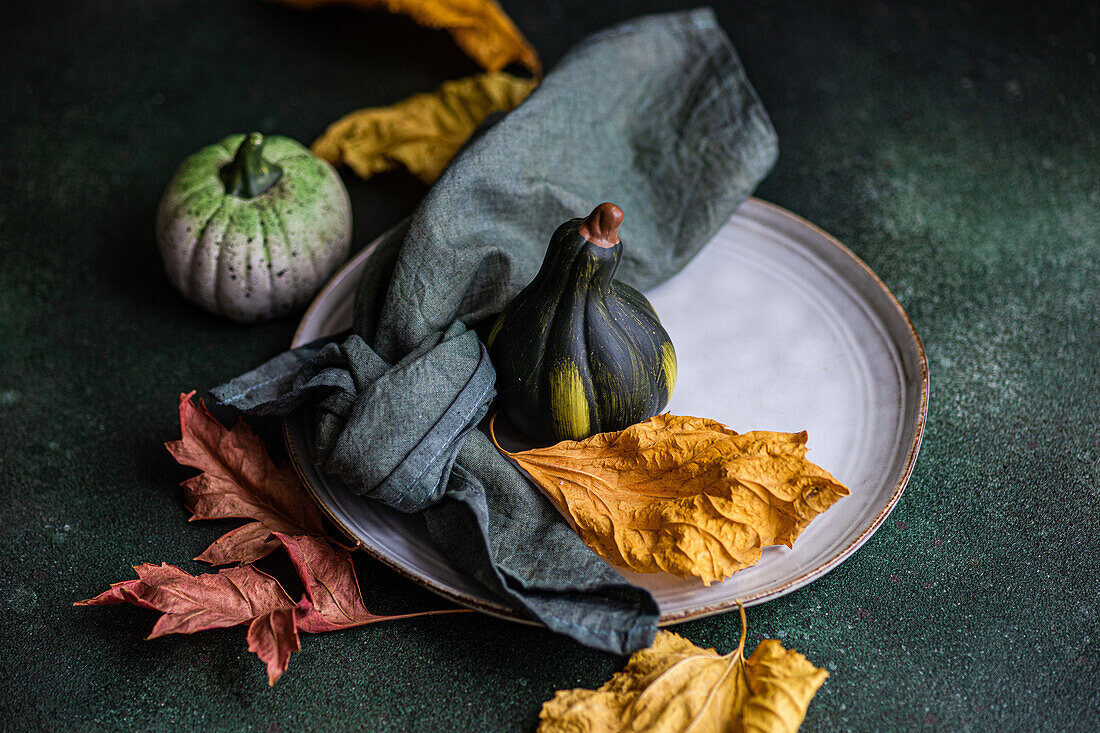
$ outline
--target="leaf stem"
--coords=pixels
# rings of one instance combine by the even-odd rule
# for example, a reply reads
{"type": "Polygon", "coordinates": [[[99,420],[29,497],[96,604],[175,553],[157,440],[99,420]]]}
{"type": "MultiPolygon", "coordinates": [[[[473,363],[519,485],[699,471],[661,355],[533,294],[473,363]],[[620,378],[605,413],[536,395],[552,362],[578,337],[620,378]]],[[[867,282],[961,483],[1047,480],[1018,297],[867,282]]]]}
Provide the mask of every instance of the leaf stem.
{"type": "Polygon", "coordinates": [[[409,619],[418,617],[440,615],[463,613],[473,613],[472,609],[466,608],[458,608],[454,609],[441,609],[394,615],[377,616],[363,625],[386,621],[409,619]]]}
{"type": "Polygon", "coordinates": [[[740,600],[736,600],[739,610],[742,628],[739,643],[735,653],[742,658],[744,657],[744,652],[747,636],[747,618],[744,607],[740,600]]]}
{"type": "Polygon", "coordinates": [[[507,456],[512,457],[515,455],[500,446],[495,436],[494,427],[496,417],[498,413],[494,412],[490,419],[488,427],[489,436],[494,446],[502,453],[507,456]]]}

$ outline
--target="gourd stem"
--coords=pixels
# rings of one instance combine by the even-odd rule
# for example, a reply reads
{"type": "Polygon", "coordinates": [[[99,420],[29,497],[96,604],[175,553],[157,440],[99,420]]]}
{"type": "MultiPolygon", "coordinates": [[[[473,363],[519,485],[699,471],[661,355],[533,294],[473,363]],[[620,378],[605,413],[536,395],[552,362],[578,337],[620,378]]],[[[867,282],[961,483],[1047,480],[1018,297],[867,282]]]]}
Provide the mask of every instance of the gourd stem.
{"type": "Polygon", "coordinates": [[[618,231],[623,221],[624,216],[621,208],[611,202],[606,202],[597,206],[581,223],[578,229],[579,234],[590,242],[604,248],[612,247],[620,242],[618,231]]]}
{"type": "Polygon", "coordinates": [[[283,169],[276,164],[268,161],[262,156],[264,141],[263,135],[257,132],[253,132],[244,138],[237,150],[234,159],[222,167],[219,173],[225,187],[226,193],[243,198],[252,198],[260,195],[273,186],[283,175],[283,169]]]}

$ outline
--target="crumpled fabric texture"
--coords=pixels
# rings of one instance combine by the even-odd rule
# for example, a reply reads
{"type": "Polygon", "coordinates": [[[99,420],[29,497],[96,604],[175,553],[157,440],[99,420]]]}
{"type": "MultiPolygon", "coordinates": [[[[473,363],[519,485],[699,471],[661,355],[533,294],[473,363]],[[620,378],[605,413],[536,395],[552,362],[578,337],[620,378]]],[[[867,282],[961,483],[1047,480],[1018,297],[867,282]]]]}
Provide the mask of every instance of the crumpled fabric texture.
{"type": "Polygon", "coordinates": [[[352,333],[329,343],[314,343],[286,353],[212,391],[217,400],[248,414],[288,414],[297,409],[310,409],[315,425],[313,458],[357,493],[405,512],[421,512],[433,541],[456,568],[474,577],[511,606],[584,644],[624,655],[649,645],[655,633],[659,609],[649,592],[632,585],[588,549],[538,490],[477,428],[492,402],[495,373],[478,333],[537,272],[551,234],[562,221],[584,215],[602,201],[615,201],[624,211],[624,255],[617,277],[642,290],[677,273],[731,216],[773,164],[778,151],[774,131],[727,38],[708,9],[639,18],[592,36],[567,54],[526,101],[467,146],[427,195],[406,226],[389,233],[375,250],[358,288],[352,333]]]}

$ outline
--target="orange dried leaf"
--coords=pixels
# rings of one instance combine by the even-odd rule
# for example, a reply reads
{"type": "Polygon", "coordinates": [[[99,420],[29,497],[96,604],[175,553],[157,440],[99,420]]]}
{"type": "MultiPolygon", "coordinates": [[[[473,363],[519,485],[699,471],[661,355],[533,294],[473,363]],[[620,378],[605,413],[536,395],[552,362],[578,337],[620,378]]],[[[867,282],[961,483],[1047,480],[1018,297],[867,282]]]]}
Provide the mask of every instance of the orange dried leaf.
{"type": "Polygon", "coordinates": [[[406,15],[420,25],[431,28],[447,30],[464,53],[488,71],[498,71],[515,62],[538,76],[541,70],[537,53],[497,3],[492,0],[276,0],[283,4],[302,10],[311,10],[325,6],[344,5],[370,10],[382,8],[396,14],[406,15]]]}
{"type": "Polygon", "coordinates": [[[313,153],[335,165],[347,164],[360,176],[364,178],[401,166],[428,184],[433,183],[481,122],[491,113],[511,111],[534,89],[535,81],[518,78],[502,72],[492,72],[446,82],[432,93],[417,94],[391,106],[356,110],[334,123],[312,145],[313,153]]]}
{"type": "Polygon", "coordinates": [[[192,393],[179,395],[180,440],[166,443],[168,449],[179,463],[199,469],[205,472],[184,482],[185,501],[195,520],[236,518],[256,520],[224,535],[196,559],[217,565],[232,563],[248,563],[265,556],[280,546],[270,533],[276,531],[292,534],[323,535],[319,510],[303,488],[290,462],[278,467],[272,462],[262,441],[245,422],[240,421],[231,429],[224,428],[206,410],[203,403],[193,404],[192,393]]]}
{"type": "Polygon", "coordinates": [[[761,642],[746,663],[745,674],[748,685],[753,694],[745,703],[743,715],[745,731],[795,733],[805,716],[809,703],[829,674],[824,670],[817,668],[797,651],[785,649],[778,640],[768,639],[761,642]]]}
{"type": "Polygon", "coordinates": [[[660,630],[651,646],[632,655],[625,668],[597,690],[577,689],[557,692],[541,709],[539,733],[609,733],[630,730],[658,731],[664,733],[729,733],[741,732],[796,733],[805,716],[809,703],[828,675],[796,651],[784,649],[778,641],[765,640],[747,661],[743,655],[746,632],[745,616],[742,608],[742,633],[738,648],[727,655],[719,655],[712,649],[702,649],[676,634],[660,630]]]}
{"type": "Polygon", "coordinates": [[[740,435],[713,420],[664,414],[617,432],[601,433],[582,441],[565,441],[550,447],[507,454],[534,479],[589,547],[608,562],[638,572],[664,571],[683,577],[698,576],[705,584],[724,579],[759,560],[763,546],[779,544],[790,546],[811,521],[850,491],[824,470],[806,460],[806,434],[757,431],[740,435]]]}

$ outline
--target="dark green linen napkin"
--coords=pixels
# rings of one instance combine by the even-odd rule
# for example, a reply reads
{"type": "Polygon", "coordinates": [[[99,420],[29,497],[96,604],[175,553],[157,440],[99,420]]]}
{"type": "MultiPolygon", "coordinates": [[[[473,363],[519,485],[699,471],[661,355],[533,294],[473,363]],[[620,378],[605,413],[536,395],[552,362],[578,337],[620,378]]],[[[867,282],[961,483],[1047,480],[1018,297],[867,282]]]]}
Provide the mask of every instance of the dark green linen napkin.
{"type": "Polygon", "coordinates": [[[680,270],[731,216],[772,166],[777,152],[775,135],[733,49],[709,10],[639,18],[591,37],[569,53],[526,101],[466,148],[426,196],[407,227],[382,241],[359,286],[353,333],[337,343],[313,344],[284,354],[213,391],[217,400],[250,414],[284,414],[310,408],[315,421],[315,460],[357,492],[405,512],[421,512],[433,540],[449,560],[516,608],[584,644],[622,654],[647,646],[655,633],[658,609],[649,593],[632,585],[585,547],[546,499],[476,428],[492,401],[495,374],[478,333],[536,273],[551,234],[563,221],[584,215],[603,200],[618,203],[627,215],[621,231],[625,252],[617,277],[640,289],[651,287],[680,270]]]}

